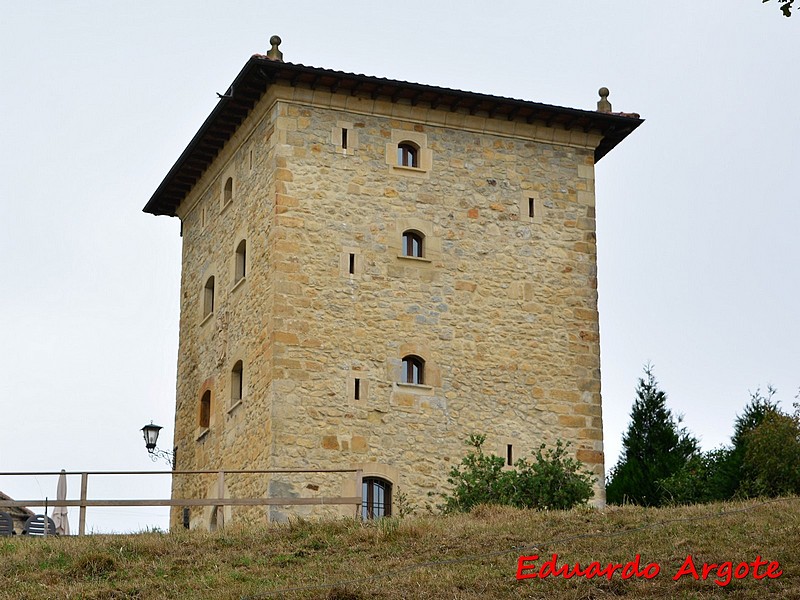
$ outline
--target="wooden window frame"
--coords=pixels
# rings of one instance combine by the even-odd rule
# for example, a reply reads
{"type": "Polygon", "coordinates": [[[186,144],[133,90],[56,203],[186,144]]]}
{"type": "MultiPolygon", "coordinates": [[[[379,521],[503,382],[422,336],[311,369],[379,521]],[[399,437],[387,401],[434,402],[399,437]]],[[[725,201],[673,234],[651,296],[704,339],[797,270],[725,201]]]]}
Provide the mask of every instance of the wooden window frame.
{"type": "Polygon", "coordinates": [[[402,167],[419,168],[420,149],[419,146],[409,141],[403,141],[398,144],[397,149],[397,165],[402,167]]]}
{"type": "Polygon", "coordinates": [[[425,255],[425,249],[424,245],[425,235],[417,230],[405,230],[402,235],[402,255],[406,257],[419,258],[423,258],[425,255]]]}
{"type": "Polygon", "coordinates": [[[416,385],[425,385],[425,360],[416,355],[408,355],[402,358],[402,370],[401,377],[402,383],[416,385]]]}
{"type": "Polygon", "coordinates": [[[390,481],[380,477],[364,477],[362,480],[362,509],[361,511],[362,519],[366,520],[392,516],[392,493],[393,485],[390,481]],[[380,493],[376,500],[376,492],[381,492],[383,493],[383,501],[380,503],[380,493]]]}

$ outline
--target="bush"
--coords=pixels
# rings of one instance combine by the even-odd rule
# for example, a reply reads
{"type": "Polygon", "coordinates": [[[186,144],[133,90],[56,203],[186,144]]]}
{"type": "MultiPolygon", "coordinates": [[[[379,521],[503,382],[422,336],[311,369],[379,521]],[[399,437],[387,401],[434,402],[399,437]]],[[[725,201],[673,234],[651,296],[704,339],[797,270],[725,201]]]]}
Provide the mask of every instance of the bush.
{"type": "Polygon", "coordinates": [[[451,469],[448,481],[453,487],[452,493],[444,497],[445,503],[442,509],[446,512],[467,512],[477,505],[484,504],[509,504],[510,478],[510,471],[503,471],[504,461],[501,457],[483,454],[482,448],[486,435],[472,434],[465,443],[473,448],[462,460],[460,465],[451,469]]]}
{"type": "Polygon", "coordinates": [[[480,504],[493,504],[510,505],[518,508],[553,509],[567,509],[586,502],[592,495],[593,476],[589,471],[585,471],[581,462],[566,456],[569,443],[565,444],[558,440],[555,448],[547,449],[543,445],[534,453],[534,460],[530,462],[524,458],[517,461],[512,469],[504,469],[505,461],[501,457],[484,454],[482,448],[487,436],[474,434],[465,442],[473,448],[462,460],[460,465],[452,468],[448,480],[453,487],[452,493],[444,495],[445,502],[442,508],[446,512],[467,512],[480,504]]]}
{"type": "Polygon", "coordinates": [[[586,502],[592,497],[592,486],[595,480],[591,472],[583,469],[583,465],[580,461],[566,456],[569,443],[564,444],[558,439],[555,448],[545,449],[544,443],[535,453],[535,460],[529,463],[524,457],[515,463],[514,491],[512,495],[511,504],[519,508],[552,509],[561,509],[565,510],[586,502]]]}
{"type": "Polygon", "coordinates": [[[721,499],[717,481],[721,466],[727,462],[730,452],[727,448],[718,448],[705,453],[696,454],[689,459],[682,469],[668,477],[658,480],[657,484],[661,489],[662,505],[685,505],[710,502],[721,499]]]}

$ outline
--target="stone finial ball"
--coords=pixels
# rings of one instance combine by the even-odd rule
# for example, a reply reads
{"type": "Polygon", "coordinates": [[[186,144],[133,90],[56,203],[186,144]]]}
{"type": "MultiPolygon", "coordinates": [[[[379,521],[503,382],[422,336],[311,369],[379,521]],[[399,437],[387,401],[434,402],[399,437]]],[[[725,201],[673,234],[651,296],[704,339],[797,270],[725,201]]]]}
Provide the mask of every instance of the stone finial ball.
{"type": "Polygon", "coordinates": [[[609,96],[609,89],[606,87],[601,87],[598,92],[601,97],[605,98],[609,96]]]}
{"type": "Polygon", "coordinates": [[[280,45],[282,41],[280,37],[276,35],[272,35],[269,41],[271,45],[275,46],[280,45]]]}

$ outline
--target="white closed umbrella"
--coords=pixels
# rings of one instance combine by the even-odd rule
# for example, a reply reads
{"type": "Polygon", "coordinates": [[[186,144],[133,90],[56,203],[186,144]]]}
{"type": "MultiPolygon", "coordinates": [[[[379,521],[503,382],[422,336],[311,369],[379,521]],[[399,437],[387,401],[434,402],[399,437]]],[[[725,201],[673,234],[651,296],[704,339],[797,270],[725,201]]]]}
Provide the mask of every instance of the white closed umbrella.
{"type": "MultiPolygon", "coordinates": [[[[57,535],[70,535],[67,506],[57,506],[53,510],[52,517],[57,535]]],[[[66,472],[63,468],[59,477],[57,487],[57,501],[66,500],[67,490],[66,472]]]]}

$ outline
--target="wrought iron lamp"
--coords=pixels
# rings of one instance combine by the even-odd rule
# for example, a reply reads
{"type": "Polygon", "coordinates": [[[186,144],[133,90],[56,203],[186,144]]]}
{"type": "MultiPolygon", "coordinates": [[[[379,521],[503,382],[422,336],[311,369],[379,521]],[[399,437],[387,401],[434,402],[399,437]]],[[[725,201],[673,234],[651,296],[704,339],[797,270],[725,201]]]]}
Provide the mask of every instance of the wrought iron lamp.
{"type": "Polygon", "coordinates": [[[160,431],[163,427],[156,425],[151,421],[150,425],[146,425],[141,429],[145,442],[146,448],[152,461],[155,462],[160,458],[168,462],[174,470],[175,466],[175,453],[162,450],[157,447],[157,441],[160,431]]]}

